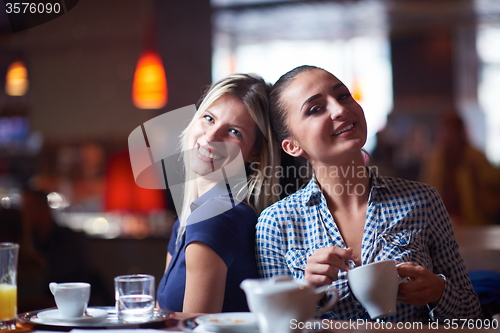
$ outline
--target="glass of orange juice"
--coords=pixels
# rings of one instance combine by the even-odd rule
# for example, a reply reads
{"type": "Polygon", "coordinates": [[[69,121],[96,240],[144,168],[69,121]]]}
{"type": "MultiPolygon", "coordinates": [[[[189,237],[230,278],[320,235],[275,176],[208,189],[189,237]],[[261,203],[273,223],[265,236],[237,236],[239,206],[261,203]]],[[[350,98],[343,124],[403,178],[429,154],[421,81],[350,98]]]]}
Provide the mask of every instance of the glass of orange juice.
{"type": "Polygon", "coordinates": [[[15,319],[17,315],[17,287],[16,283],[17,273],[17,268],[19,245],[14,243],[0,243],[0,330],[4,330],[15,329],[15,319]]]}

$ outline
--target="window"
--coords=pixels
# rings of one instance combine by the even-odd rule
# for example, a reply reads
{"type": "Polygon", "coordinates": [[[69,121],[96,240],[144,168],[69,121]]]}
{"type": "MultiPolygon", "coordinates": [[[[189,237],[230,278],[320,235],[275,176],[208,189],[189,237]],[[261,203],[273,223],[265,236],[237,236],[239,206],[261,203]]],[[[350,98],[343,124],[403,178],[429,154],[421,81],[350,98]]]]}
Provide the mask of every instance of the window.
{"type": "Polygon", "coordinates": [[[485,115],[486,131],[486,153],[489,160],[496,165],[500,165],[500,107],[498,101],[498,93],[500,85],[500,24],[484,24],[479,27],[477,37],[477,45],[478,53],[481,63],[479,87],[478,88],[478,96],[480,105],[484,111],[485,115]]]}
{"type": "Polygon", "coordinates": [[[213,79],[218,80],[232,73],[239,72],[251,72],[260,74],[266,81],[273,83],[283,74],[295,67],[306,64],[321,67],[331,72],[347,85],[364,109],[368,124],[368,141],[365,147],[369,152],[375,145],[375,133],[385,126],[386,118],[392,107],[392,79],[389,46],[384,8],[377,2],[343,3],[298,3],[288,2],[281,5],[275,2],[267,6],[257,2],[252,4],[228,6],[228,1],[215,0],[214,27],[213,79]]]}

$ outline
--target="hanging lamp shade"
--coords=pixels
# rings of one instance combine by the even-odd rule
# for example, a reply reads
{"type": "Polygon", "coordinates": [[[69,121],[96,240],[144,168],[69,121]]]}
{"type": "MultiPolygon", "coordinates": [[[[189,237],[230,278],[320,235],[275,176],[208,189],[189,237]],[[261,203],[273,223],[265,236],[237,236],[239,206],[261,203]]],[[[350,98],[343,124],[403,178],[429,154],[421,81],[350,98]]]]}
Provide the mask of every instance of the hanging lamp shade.
{"type": "Polygon", "coordinates": [[[361,82],[359,78],[354,78],[352,85],[352,89],[351,93],[354,99],[358,102],[362,101],[364,96],[363,95],[363,88],[361,82]]]}
{"type": "Polygon", "coordinates": [[[7,71],[5,87],[5,91],[7,95],[14,96],[21,96],[25,95],[28,89],[29,85],[28,76],[28,72],[26,67],[22,61],[15,61],[8,67],[7,71]]]}
{"type": "Polygon", "coordinates": [[[160,109],[166,105],[168,98],[168,92],[166,76],[162,61],[159,55],[156,51],[150,49],[143,52],[140,57],[137,64],[134,76],[133,87],[133,102],[136,107],[142,109],[160,109]]]}

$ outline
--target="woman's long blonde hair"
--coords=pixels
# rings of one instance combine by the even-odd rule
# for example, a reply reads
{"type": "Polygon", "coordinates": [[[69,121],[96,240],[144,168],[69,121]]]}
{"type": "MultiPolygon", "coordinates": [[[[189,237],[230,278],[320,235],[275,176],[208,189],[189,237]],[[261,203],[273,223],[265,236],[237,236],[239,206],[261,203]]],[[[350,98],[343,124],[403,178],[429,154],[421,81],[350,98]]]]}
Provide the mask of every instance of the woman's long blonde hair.
{"type": "MultiPolygon", "coordinates": [[[[272,134],[270,122],[268,100],[269,86],[260,76],[253,74],[233,74],[213,84],[202,97],[201,102],[193,118],[181,135],[181,151],[186,152],[193,148],[189,146],[189,138],[192,127],[204,113],[214,102],[225,94],[229,94],[239,99],[245,106],[256,125],[256,134],[253,150],[256,154],[251,166],[247,168],[247,177],[248,193],[245,201],[259,214],[264,209],[279,199],[279,191],[274,187],[279,186],[278,169],[280,162],[280,155],[277,143],[272,134]]],[[[183,202],[179,217],[180,225],[177,241],[181,238],[185,231],[186,223],[191,211],[190,204],[199,196],[195,182],[187,181],[185,184],[183,202]]],[[[184,168],[186,180],[194,179],[188,164],[184,168]]],[[[189,159],[184,159],[186,164],[189,159]]]]}

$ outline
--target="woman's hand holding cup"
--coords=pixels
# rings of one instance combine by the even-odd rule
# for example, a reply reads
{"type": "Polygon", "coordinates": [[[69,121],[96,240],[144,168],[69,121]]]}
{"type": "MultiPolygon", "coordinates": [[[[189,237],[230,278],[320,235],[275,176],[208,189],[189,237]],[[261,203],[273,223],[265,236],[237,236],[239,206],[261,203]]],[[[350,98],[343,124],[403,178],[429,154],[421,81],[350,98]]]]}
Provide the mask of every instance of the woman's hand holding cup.
{"type": "Polygon", "coordinates": [[[427,305],[434,307],[439,301],[445,288],[445,280],[430,271],[424,267],[411,262],[406,262],[397,265],[398,273],[400,277],[407,277],[410,282],[400,284],[398,292],[398,301],[421,306],[427,305]]]}

